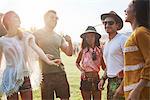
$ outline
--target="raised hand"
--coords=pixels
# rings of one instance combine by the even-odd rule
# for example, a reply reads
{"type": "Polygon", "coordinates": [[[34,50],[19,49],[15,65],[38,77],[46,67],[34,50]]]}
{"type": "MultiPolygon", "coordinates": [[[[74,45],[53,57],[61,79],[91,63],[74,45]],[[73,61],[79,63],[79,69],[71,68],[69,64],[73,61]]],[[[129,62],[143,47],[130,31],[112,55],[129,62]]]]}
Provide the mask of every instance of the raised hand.
{"type": "Polygon", "coordinates": [[[65,35],[64,37],[67,42],[71,42],[71,37],[69,35],[65,35]]]}

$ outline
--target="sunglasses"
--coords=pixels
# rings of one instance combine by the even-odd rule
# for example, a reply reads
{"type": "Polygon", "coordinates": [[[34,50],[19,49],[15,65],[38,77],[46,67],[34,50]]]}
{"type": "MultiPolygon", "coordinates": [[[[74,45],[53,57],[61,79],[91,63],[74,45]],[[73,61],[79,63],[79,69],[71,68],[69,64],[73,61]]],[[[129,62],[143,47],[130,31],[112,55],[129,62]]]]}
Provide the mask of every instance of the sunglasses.
{"type": "Polygon", "coordinates": [[[92,59],[93,61],[97,59],[96,54],[96,52],[94,50],[92,53],[92,59]]]}
{"type": "Polygon", "coordinates": [[[103,21],[103,24],[105,25],[109,24],[107,25],[112,25],[116,22],[112,21],[103,21]]]}

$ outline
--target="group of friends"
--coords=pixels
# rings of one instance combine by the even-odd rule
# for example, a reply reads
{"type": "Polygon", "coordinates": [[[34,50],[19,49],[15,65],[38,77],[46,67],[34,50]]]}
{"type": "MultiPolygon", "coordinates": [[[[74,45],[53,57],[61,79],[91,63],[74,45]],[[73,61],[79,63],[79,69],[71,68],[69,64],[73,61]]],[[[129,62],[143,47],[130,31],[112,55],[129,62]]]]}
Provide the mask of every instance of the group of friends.
{"type": "MultiPolygon", "coordinates": [[[[102,14],[100,18],[104,26],[105,30],[108,34],[109,38],[106,42],[103,47],[100,44],[101,33],[100,35],[93,26],[88,26],[86,30],[80,36],[82,39],[81,49],[77,57],[76,62],[76,67],[80,70],[81,74],[80,89],[83,100],[91,100],[92,97],[95,100],[101,100],[102,91],[104,88],[105,81],[107,80],[107,100],[150,100],[150,4],[149,0],[132,0],[125,11],[126,16],[125,21],[130,23],[133,31],[129,37],[117,32],[123,28],[123,21],[119,15],[116,12],[112,11],[102,14]],[[99,75],[100,69],[105,70],[102,76],[99,75]]],[[[73,49],[71,37],[69,35],[63,36],[58,34],[53,30],[56,26],[58,18],[56,11],[52,10],[48,10],[44,16],[44,20],[45,26],[33,33],[27,32],[22,31],[20,27],[21,22],[19,16],[13,11],[9,11],[4,14],[0,14],[1,21],[0,31],[1,35],[0,40],[0,60],[1,62],[4,56],[6,66],[0,77],[2,77],[0,92],[4,93],[8,100],[19,100],[19,93],[22,100],[33,100],[32,88],[31,81],[32,81],[30,77],[34,71],[33,64],[31,58],[34,56],[30,53],[36,53],[39,57],[39,63],[41,67],[42,76],[41,83],[41,100],[54,100],[54,92],[56,96],[62,100],[69,100],[70,96],[70,90],[69,85],[63,63],[60,56],[60,49],[68,56],[72,56],[73,52],[73,49]]]]}

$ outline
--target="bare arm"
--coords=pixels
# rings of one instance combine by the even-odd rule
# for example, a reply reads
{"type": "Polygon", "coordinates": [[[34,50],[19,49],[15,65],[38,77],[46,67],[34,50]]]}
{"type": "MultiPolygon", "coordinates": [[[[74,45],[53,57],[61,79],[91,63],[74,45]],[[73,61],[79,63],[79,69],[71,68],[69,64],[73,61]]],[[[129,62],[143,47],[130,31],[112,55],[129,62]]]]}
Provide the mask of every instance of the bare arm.
{"type": "Polygon", "coordinates": [[[106,65],[103,58],[103,54],[102,47],[99,46],[100,51],[100,55],[98,56],[102,56],[101,60],[100,63],[101,61],[101,66],[104,71],[106,67],[106,65]]]}
{"type": "Polygon", "coordinates": [[[105,68],[104,73],[102,77],[103,80],[105,81],[107,78],[107,68],[105,68]]]}
{"type": "Polygon", "coordinates": [[[106,67],[103,57],[102,57],[101,61],[102,69],[105,70],[106,68],[106,67]]]}
{"type": "Polygon", "coordinates": [[[80,62],[82,58],[82,50],[81,50],[78,55],[76,62],[76,65],[78,69],[82,72],[84,72],[83,68],[80,66],[80,62]]]}
{"type": "Polygon", "coordinates": [[[42,60],[51,65],[57,65],[57,64],[50,60],[48,58],[45,54],[42,49],[38,47],[34,40],[34,38],[30,38],[29,40],[29,44],[33,50],[37,53],[42,60]]]}
{"type": "Polygon", "coordinates": [[[81,74],[81,79],[86,79],[85,72],[85,71],[80,65],[80,63],[82,58],[83,50],[81,50],[78,55],[76,62],[76,65],[79,70],[80,70],[81,74]]]}
{"type": "Polygon", "coordinates": [[[67,42],[68,42],[68,46],[65,44],[64,43],[61,47],[61,50],[68,56],[72,56],[73,52],[73,48],[71,38],[71,37],[67,35],[64,37],[67,42]]]}
{"type": "Polygon", "coordinates": [[[104,87],[105,81],[107,78],[107,72],[106,74],[107,70],[105,67],[104,73],[99,83],[98,84],[98,89],[100,90],[104,90],[104,87]]]}

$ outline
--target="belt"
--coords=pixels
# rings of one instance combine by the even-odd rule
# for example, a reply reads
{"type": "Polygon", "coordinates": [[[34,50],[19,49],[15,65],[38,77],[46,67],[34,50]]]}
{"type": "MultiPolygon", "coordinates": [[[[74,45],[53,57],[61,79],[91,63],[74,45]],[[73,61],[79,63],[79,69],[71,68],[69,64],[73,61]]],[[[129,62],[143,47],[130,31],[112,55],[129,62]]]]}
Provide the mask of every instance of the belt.
{"type": "Polygon", "coordinates": [[[88,78],[95,78],[99,77],[98,72],[85,72],[85,76],[88,78]]]}
{"type": "Polygon", "coordinates": [[[109,80],[119,79],[123,79],[124,78],[120,78],[117,76],[115,77],[110,78],[108,77],[109,80]]]}

